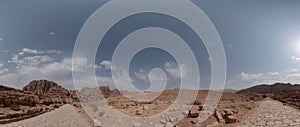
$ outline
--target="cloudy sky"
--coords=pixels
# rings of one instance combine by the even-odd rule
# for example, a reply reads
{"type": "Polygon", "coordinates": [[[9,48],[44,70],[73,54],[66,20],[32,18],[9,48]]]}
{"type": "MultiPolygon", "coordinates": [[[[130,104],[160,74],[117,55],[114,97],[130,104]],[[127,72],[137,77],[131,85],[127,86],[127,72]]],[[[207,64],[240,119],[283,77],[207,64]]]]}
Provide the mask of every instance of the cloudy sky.
{"type": "MultiPolygon", "coordinates": [[[[294,0],[285,1],[281,0],[253,0],[249,1],[231,0],[224,1],[216,0],[192,0],[197,5],[207,14],[214,24],[222,39],[227,59],[227,75],[226,88],[240,89],[254,85],[266,83],[285,82],[300,83],[300,0],[294,0]]],[[[31,80],[38,79],[47,79],[55,81],[64,86],[73,89],[72,75],[72,54],[76,39],[81,28],[90,15],[98,8],[107,2],[103,0],[47,0],[43,1],[37,0],[0,0],[0,84],[21,88],[31,80]]],[[[83,71],[83,68],[92,68],[96,70],[97,78],[99,85],[107,85],[114,87],[110,72],[111,68],[111,58],[114,50],[122,38],[135,30],[145,27],[160,27],[172,30],[186,40],[196,56],[200,71],[200,88],[205,89],[209,87],[211,70],[210,59],[204,46],[191,29],[176,19],[164,15],[149,13],[150,14],[137,15],[126,18],[118,23],[109,31],[99,47],[98,50],[95,64],[89,65],[86,59],[73,59],[77,64],[73,71],[83,71]]],[[[190,77],[194,76],[189,73],[190,67],[185,65],[178,65],[175,60],[169,53],[157,48],[148,48],[135,55],[130,65],[130,75],[132,83],[139,89],[143,89],[149,87],[150,81],[148,77],[150,71],[154,68],[161,68],[166,74],[168,88],[180,87],[180,74],[179,67],[182,71],[182,76],[190,77]]],[[[87,84],[94,77],[82,77],[82,84],[87,84]]],[[[158,75],[151,78],[159,80],[162,76],[158,75]]]]}

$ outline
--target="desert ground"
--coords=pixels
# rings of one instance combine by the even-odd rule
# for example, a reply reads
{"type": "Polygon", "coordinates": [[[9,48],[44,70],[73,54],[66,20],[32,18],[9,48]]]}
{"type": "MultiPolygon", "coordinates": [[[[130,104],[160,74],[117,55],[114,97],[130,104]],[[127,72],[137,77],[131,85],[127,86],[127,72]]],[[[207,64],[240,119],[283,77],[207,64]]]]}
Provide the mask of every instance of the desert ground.
{"type": "Polygon", "coordinates": [[[67,104],[51,112],[40,115],[39,116],[24,120],[18,122],[14,122],[9,124],[3,125],[3,127],[87,127],[91,126],[91,124],[88,119],[87,119],[76,110],[72,105],[67,104]]]}
{"type": "Polygon", "coordinates": [[[132,92],[120,92],[116,90],[110,90],[109,87],[86,88],[79,91],[73,91],[65,89],[54,82],[43,80],[38,81],[33,81],[26,85],[22,90],[1,86],[0,92],[1,97],[0,120],[1,126],[6,127],[100,127],[104,126],[127,127],[197,127],[250,127],[254,126],[269,127],[277,126],[278,127],[300,127],[300,114],[299,105],[300,93],[298,89],[299,85],[284,84],[262,85],[238,91],[229,90],[224,92],[203,90],[186,90],[174,89],[166,90],[159,94],[155,92],[146,92],[142,93],[132,92]],[[180,91],[187,97],[195,93],[197,95],[191,102],[188,98],[184,98],[183,103],[176,103],[180,91]],[[208,103],[213,100],[208,98],[209,93],[214,96],[221,96],[220,101],[215,103],[208,103]],[[131,121],[126,117],[136,118],[131,121]],[[284,89],[284,91],[278,90],[277,88],[284,89]],[[139,99],[145,100],[140,103],[139,99]],[[216,106],[215,110],[210,108],[216,106]],[[103,95],[100,95],[100,90],[103,95]]]}

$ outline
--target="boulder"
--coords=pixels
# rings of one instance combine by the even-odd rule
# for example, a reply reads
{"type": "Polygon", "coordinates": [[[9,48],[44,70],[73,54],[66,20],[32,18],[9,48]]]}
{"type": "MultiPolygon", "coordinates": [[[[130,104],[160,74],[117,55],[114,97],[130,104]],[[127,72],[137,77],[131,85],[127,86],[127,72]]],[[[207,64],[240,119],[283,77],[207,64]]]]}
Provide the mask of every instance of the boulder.
{"type": "Polygon", "coordinates": [[[238,120],[236,116],[237,115],[228,115],[230,116],[226,116],[224,117],[226,125],[227,124],[229,124],[238,122],[238,120]]]}
{"type": "Polygon", "coordinates": [[[220,124],[221,123],[225,123],[225,120],[223,118],[223,116],[222,116],[220,111],[218,110],[216,110],[214,114],[214,115],[220,124]]]}
{"type": "Polygon", "coordinates": [[[149,106],[145,105],[143,106],[143,110],[149,110],[151,108],[149,106]]]}
{"type": "Polygon", "coordinates": [[[142,111],[138,110],[137,112],[136,110],[136,115],[142,115],[144,113],[142,111]]]}
{"type": "Polygon", "coordinates": [[[222,110],[224,111],[224,116],[227,116],[235,114],[234,113],[234,111],[230,109],[226,109],[222,110]]]}

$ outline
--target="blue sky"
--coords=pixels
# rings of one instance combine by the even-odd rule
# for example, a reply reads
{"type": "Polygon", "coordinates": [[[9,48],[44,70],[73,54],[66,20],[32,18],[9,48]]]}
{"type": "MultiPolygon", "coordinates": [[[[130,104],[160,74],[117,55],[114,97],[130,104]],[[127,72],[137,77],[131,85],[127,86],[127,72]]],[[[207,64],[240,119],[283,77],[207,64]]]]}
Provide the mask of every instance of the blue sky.
{"type": "MultiPolygon", "coordinates": [[[[222,1],[218,0],[193,0],[211,19],[220,35],[225,49],[227,60],[227,75],[226,88],[240,89],[254,85],[266,83],[285,82],[300,83],[300,1],[296,0],[285,1],[281,0],[266,0],[262,1],[258,0],[247,1],[233,0],[222,1]]],[[[75,42],[78,34],[81,28],[87,19],[95,10],[103,5],[107,1],[99,0],[53,0],[49,1],[31,0],[22,1],[18,0],[0,0],[0,84],[8,85],[14,87],[20,88],[32,79],[46,79],[53,80],[66,87],[73,88],[71,68],[72,54],[75,42]]],[[[119,42],[126,34],[144,26],[157,26],[170,29],[184,38],[195,53],[199,65],[201,77],[201,83],[200,88],[207,89],[210,82],[210,63],[208,54],[200,40],[196,37],[192,31],[179,21],[170,17],[158,14],[150,14],[137,15],[124,19],[112,28],[104,39],[98,50],[95,65],[87,65],[86,59],[77,59],[79,71],[81,67],[91,67],[96,69],[98,82],[102,85],[108,85],[113,87],[110,70],[111,58],[112,53],[119,42]]],[[[188,75],[189,66],[178,65],[168,53],[159,49],[151,48],[153,49],[146,49],[135,55],[130,67],[130,75],[135,86],[141,89],[149,87],[148,73],[154,68],[161,68],[166,72],[168,81],[168,88],[178,87],[180,79],[178,76],[180,66],[188,75]]],[[[82,77],[82,83],[92,79],[91,77],[82,77]]]]}

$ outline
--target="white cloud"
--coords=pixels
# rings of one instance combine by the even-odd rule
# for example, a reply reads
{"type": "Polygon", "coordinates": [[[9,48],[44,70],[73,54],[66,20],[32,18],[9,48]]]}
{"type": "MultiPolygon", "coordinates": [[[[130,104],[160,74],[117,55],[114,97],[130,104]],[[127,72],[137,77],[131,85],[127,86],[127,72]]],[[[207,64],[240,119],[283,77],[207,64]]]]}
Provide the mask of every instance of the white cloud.
{"type": "Polygon", "coordinates": [[[22,52],[32,54],[43,54],[44,52],[36,50],[37,49],[32,49],[24,48],[23,47],[22,52]]]}
{"type": "Polygon", "coordinates": [[[171,67],[172,67],[172,66],[170,62],[166,62],[165,65],[165,67],[169,67],[167,68],[171,67]]]}
{"type": "Polygon", "coordinates": [[[0,38],[0,42],[1,41],[4,39],[0,38]]]}
{"type": "Polygon", "coordinates": [[[278,75],[280,73],[278,72],[270,72],[267,74],[272,75],[278,75]]]}
{"type": "Polygon", "coordinates": [[[272,72],[264,73],[248,73],[244,72],[240,73],[237,77],[237,79],[228,79],[227,82],[227,88],[232,88],[236,89],[247,88],[251,86],[263,84],[272,84],[277,82],[290,83],[295,84],[300,83],[300,74],[299,69],[293,68],[289,68],[281,71],[272,72]]]}
{"type": "Polygon", "coordinates": [[[238,77],[242,80],[250,80],[255,79],[263,75],[261,73],[257,74],[252,74],[243,72],[239,74],[238,77]]]}
{"type": "Polygon", "coordinates": [[[181,79],[181,75],[183,77],[186,77],[187,73],[186,66],[184,64],[180,65],[180,68],[176,67],[170,63],[168,62],[166,63],[165,64],[165,69],[168,73],[169,74],[174,78],[179,79],[181,79]]]}
{"type": "Polygon", "coordinates": [[[286,76],[286,79],[292,83],[300,83],[300,73],[296,73],[298,74],[290,74],[286,76]]]}
{"type": "MultiPolygon", "coordinates": [[[[10,51],[9,50],[5,50],[0,48],[0,53],[9,53],[10,51]]],[[[1,46],[1,42],[0,44],[1,46]]]]}
{"type": "Polygon", "coordinates": [[[54,32],[50,32],[48,33],[53,36],[57,33],[54,32]]]}
{"type": "Polygon", "coordinates": [[[167,78],[164,72],[163,71],[163,70],[157,68],[152,70],[151,71],[149,75],[149,77],[151,84],[151,86],[149,90],[152,91],[163,91],[165,87],[167,84],[167,78]]]}
{"type": "Polygon", "coordinates": [[[140,69],[139,72],[134,72],[135,75],[137,79],[145,81],[149,80],[148,79],[146,75],[145,76],[145,71],[142,69],[140,69]]]}
{"type": "Polygon", "coordinates": [[[99,64],[103,66],[105,66],[103,67],[107,70],[110,70],[111,68],[111,62],[106,60],[103,61],[99,64]]]}
{"type": "MultiPolygon", "coordinates": [[[[84,72],[89,71],[94,68],[98,68],[99,67],[91,64],[88,64],[87,59],[83,58],[66,58],[60,61],[52,61],[53,58],[52,58],[48,56],[42,56],[24,57],[23,59],[19,60],[17,55],[11,59],[14,59],[20,66],[17,67],[15,71],[7,73],[0,75],[0,82],[4,84],[11,85],[15,87],[20,87],[24,85],[28,82],[32,80],[39,79],[46,79],[55,81],[62,85],[73,85],[72,72],[72,59],[74,62],[73,72],[84,72]]],[[[87,79],[87,77],[82,77],[83,79],[87,79]]]]}
{"type": "Polygon", "coordinates": [[[292,56],[291,59],[297,61],[299,61],[300,59],[300,57],[292,56]]]}
{"type": "Polygon", "coordinates": [[[48,50],[47,53],[52,54],[62,54],[62,51],[51,49],[53,50],[48,50]]]}
{"type": "Polygon", "coordinates": [[[17,55],[13,55],[13,58],[12,56],[11,60],[8,61],[8,63],[18,63],[19,56],[17,55]]]}
{"type": "Polygon", "coordinates": [[[111,70],[111,67],[116,68],[113,64],[112,66],[112,63],[109,61],[105,60],[101,62],[100,65],[101,66],[105,68],[103,69],[110,70],[111,70]]]}
{"type": "Polygon", "coordinates": [[[19,80],[17,75],[14,73],[6,73],[8,74],[0,75],[0,81],[2,85],[6,85],[7,86],[20,88],[20,86],[21,88],[20,83],[24,83],[21,85],[25,85],[24,84],[28,82],[26,81],[27,82],[23,82],[19,80]]]}
{"type": "Polygon", "coordinates": [[[31,56],[25,57],[21,59],[20,60],[18,55],[14,55],[11,59],[11,60],[7,62],[12,63],[14,63],[20,65],[18,66],[24,65],[28,65],[35,66],[39,65],[43,63],[51,62],[53,60],[49,57],[51,56],[31,56]]]}
{"type": "Polygon", "coordinates": [[[32,54],[47,54],[45,53],[52,54],[60,54],[63,52],[58,50],[53,49],[44,51],[40,51],[36,49],[23,48],[21,52],[20,51],[19,55],[24,55],[25,53],[32,54]]]}
{"type": "Polygon", "coordinates": [[[284,70],[284,73],[292,73],[299,72],[299,69],[295,68],[288,68],[284,70]]]}
{"type": "Polygon", "coordinates": [[[0,75],[1,75],[8,72],[10,70],[6,68],[3,68],[3,66],[5,65],[1,64],[0,65],[0,75]]]}
{"type": "Polygon", "coordinates": [[[24,52],[19,52],[18,55],[21,56],[25,54],[24,52]]]}
{"type": "Polygon", "coordinates": [[[13,57],[7,62],[10,63],[14,63],[19,65],[39,65],[43,63],[51,62],[52,60],[52,58],[45,54],[61,54],[62,52],[58,50],[50,49],[52,50],[40,51],[35,49],[23,48],[22,51],[16,54],[13,54],[13,57]],[[29,55],[24,55],[27,54],[29,55]],[[27,57],[24,57],[25,56],[27,57]]]}

